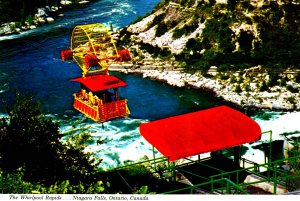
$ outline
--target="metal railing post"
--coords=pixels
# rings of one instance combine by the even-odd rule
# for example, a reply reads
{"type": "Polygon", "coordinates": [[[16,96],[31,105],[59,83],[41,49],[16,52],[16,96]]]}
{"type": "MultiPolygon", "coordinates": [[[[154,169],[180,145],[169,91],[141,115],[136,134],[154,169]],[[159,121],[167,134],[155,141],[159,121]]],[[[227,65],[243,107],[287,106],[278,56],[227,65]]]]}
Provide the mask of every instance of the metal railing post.
{"type": "Polygon", "coordinates": [[[226,179],[226,193],[229,194],[230,194],[230,184],[226,179]]]}
{"type": "Polygon", "coordinates": [[[274,164],[274,169],[273,182],[274,186],[273,187],[273,193],[276,194],[277,192],[277,163],[274,164]]]}
{"type": "Polygon", "coordinates": [[[155,157],[155,153],[154,146],[152,146],[153,159],[154,163],[154,169],[156,173],[157,171],[156,162],[155,157]]]}

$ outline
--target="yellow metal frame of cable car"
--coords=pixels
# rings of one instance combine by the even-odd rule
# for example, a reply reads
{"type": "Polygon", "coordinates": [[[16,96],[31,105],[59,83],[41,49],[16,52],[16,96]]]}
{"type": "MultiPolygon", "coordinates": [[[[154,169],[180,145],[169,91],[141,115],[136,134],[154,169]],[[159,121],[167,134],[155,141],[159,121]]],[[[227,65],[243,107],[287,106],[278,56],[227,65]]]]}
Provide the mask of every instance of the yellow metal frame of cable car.
{"type": "Polygon", "coordinates": [[[79,25],[74,28],[72,33],[71,42],[70,46],[73,53],[73,60],[75,60],[83,71],[83,76],[84,76],[90,73],[101,72],[108,75],[108,67],[111,61],[119,57],[118,52],[112,37],[109,31],[103,24],[99,23],[94,23],[96,24],[79,25]],[[85,64],[84,59],[86,55],[96,55],[99,60],[97,67],[90,67],[85,64]]]}

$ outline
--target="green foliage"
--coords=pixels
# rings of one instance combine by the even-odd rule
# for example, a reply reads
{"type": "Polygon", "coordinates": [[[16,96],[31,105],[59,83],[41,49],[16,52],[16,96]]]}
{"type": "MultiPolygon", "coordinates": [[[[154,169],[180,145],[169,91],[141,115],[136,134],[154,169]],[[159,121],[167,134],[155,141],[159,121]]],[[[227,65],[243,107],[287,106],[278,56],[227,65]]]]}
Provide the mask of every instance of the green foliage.
{"type": "Polygon", "coordinates": [[[175,29],[173,33],[173,39],[177,39],[183,36],[183,35],[187,35],[186,36],[190,34],[198,27],[199,19],[198,19],[194,17],[193,17],[191,22],[187,24],[186,23],[183,27],[175,29]]]}
{"type": "MultiPolygon", "coordinates": [[[[217,69],[221,71],[234,70],[238,70],[250,67],[256,65],[260,65],[272,67],[278,66],[283,67],[295,66],[299,68],[299,57],[297,52],[300,50],[299,21],[294,19],[299,19],[299,12],[295,12],[300,6],[290,2],[290,1],[280,6],[275,2],[268,2],[261,8],[254,7],[246,1],[229,1],[228,6],[229,12],[219,12],[224,11],[225,7],[221,7],[213,2],[208,3],[199,2],[197,11],[195,16],[206,19],[205,27],[201,36],[201,41],[196,39],[191,39],[187,42],[185,50],[177,57],[181,61],[185,61],[189,66],[193,65],[197,62],[201,66],[213,65],[222,66],[217,69]],[[260,40],[256,40],[253,31],[249,31],[241,30],[240,35],[236,35],[230,30],[234,22],[239,24],[246,23],[254,25],[258,27],[260,40]],[[193,52],[200,49],[206,49],[207,55],[199,56],[197,61],[193,57],[189,55],[191,49],[193,52]],[[249,12],[254,11],[252,18],[246,17],[241,13],[247,10],[249,12]],[[239,43],[239,50],[235,52],[235,42],[239,43]],[[213,57],[208,55],[214,55],[213,57]]],[[[196,28],[190,30],[185,26],[174,31],[173,40],[188,34],[196,28]]]]}
{"type": "Polygon", "coordinates": [[[259,25],[260,29],[260,36],[261,42],[256,45],[255,49],[252,53],[251,60],[257,62],[254,64],[260,64],[266,66],[273,66],[278,65],[283,68],[291,66],[295,66],[299,67],[299,60],[298,53],[300,49],[299,22],[296,18],[299,18],[299,12],[295,11],[300,9],[300,5],[292,3],[289,1],[280,7],[276,2],[271,2],[269,6],[264,8],[264,14],[260,16],[253,17],[254,21],[259,25]]]}
{"type": "MultiPolygon", "coordinates": [[[[197,9],[193,12],[189,13],[187,18],[184,17],[184,12],[180,13],[182,21],[176,21],[176,25],[184,23],[181,27],[177,26],[173,32],[173,39],[178,39],[184,35],[187,36],[194,31],[198,26],[200,21],[205,24],[202,34],[188,40],[186,47],[180,54],[175,55],[176,60],[188,68],[187,70],[198,69],[204,72],[212,65],[218,66],[218,71],[226,71],[239,70],[258,65],[274,68],[279,66],[283,68],[293,66],[298,68],[300,62],[298,54],[300,48],[299,25],[299,21],[294,19],[299,19],[299,6],[289,1],[282,5],[278,5],[278,2],[267,2],[261,7],[252,6],[248,1],[229,1],[227,5],[216,4],[215,1],[198,1],[197,9]],[[247,23],[256,27],[259,34],[258,39],[253,30],[241,30],[239,34],[234,33],[231,29],[234,26],[247,23]],[[245,12],[252,12],[248,17],[244,15],[245,12]],[[236,50],[236,44],[240,48],[236,50]],[[204,50],[204,54],[199,53],[204,50]]],[[[157,24],[157,29],[156,36],[160,36],[174,27],[173,23],[163,22],[165,12],[155,17],[153,24],[157,24]]],[[[192,0],[188,1],[177,0],[172,1],[179,4],[183,7],[190,7],[196,2],[192,0]]],[[[155,46],[153,51],[148,47],[149,53],[153,52],[155,56],[160,56],[160,51],[155,46]]],[[[169,1],[162,1],[159,5],[160,9],[164,6],[168,5],[169,1]]],[[[273,84],[266,83],[270,88],[273,84]]],[[[285,84],[283,79],[282,85],[285,84]]],[[[276,81],[277,85],[280,82],[276,81]]],[[[264,88],[262,84],[261,88],[264,88]]]]}
{"type": "Polygon", "coordinates": [[[299,89],[297,88],[295,88],[291,85],[286,85],[286,89],[292,93],[298,93],[299,91],[299,89]]]}
{"type": "Polygon", "coordinates": [[[234,90],[234,92],[238,93],[242,92],[242,90],[240,84],[236,84],[234,90]]]}
{"type": "Polygon", "coordinates": [[[236,82],[236,77],[232,75],[231,75],[229,79],[229,83],[233,84],[234,83],[236,82]]]}
{"type": "Polygon", "coordinates": [[[168,51],[168,48],[162,48],[162,49],[156,46],[154,48],[152,45],[143,43],[140,43],[140,49],[146,50],[149,53],[156,57],[167,58],[168,58],[172,55],[169,49],[168,51]]]}
{"type": "Polygon", "coordinates": [[[187,47],[185,48],[190,49],[194,51],[201,51],[203,48],[202,43],[200,39],[191,38],[187,41],[186,46],[187,47]]]}
{"type": "Polygon", "coordinates": [[[93,183],[85,184],[81,182],[78,184],[72,184],[67,180],[53,184],[48,187],[42,184],[38,183],[32,183],[24,180],[24,169],[19,169],[13,173],[4,173],[0,171],[0,192],[3,194],[75,194],[98,193],[102,193],[106,192],[105,188],[109,184],[104,185],[102,181],[98,181],[93,183]]]}
{"type": "Polygon", "coordinates": [[[33,100],[32,96],[17,94],[16,102],[11,111],[8,119],[2,118],[0,122],[0,167],[5,173],[13,172],[21,167],[24,169],[24,179],[28,181],[37,182],[41,182],[45,184],[50,184],[54,182],[68,180],[72,183],[77,183],[80,181],[90,181],[96,173],[96,166],[98,163],[95,159],[91,159],[91,155],[83,152],[83,146],[76,146],[81,143],[84,139],[79,139],[73,143],[69,142],[65,144],[60,141],[62,135],[59,133],[58,124],[53,122],[42,115],[39,109],[39,104],[33,100]]]}
{"type": "Polygon", "coordinates": [[[237,0],[229,0],[228,3],[228,8],[230,11],[234,11],[237,4],[237,0]]]}
{"type": "Polygon", "coordinates": [[[6,173],[0,172],[0,185],[1,193],[4,194],[13,193],[26,194],[30,194],[34,192],[40,192],[43,187],[40,185],[35,185],[29,182],[27,182],[23,180],[24,174],[19,168],[15,173],[6,173]]]}
{"type": "Polygon", "coordinates": [[[232,65],[229,63],[222,63],[224,64],[220,64],[217,70],[220,72],[225,72],[231,70],[232,70],[232,65]]]}
{"type": "Polygon", "coordinates": [[[28,18],[29,15],[32,15],[36,13],[38,7],[39,8],[44,6],[59,5],[61,1],[55,0],[38,0],[40,1],[32,0],[1,0],[0,7],[0,14],[1,12],[0,18],[0,22],[17,21],[22,21],[27,18],[28,18]]]}
{"type": "Polygon", "coordinates": [[[132,166],[128,167],[128,169],[127,170],[129,175],[132,176],[136,176],[147,175],[149,174],[149,170],[143,166],[139,165],[135,165],[137,166],[132,166]]]}
{"type": "Polygon", "coordinates": [[[238,39],[238,42],[240,46],[240,51],[242,51],[247,54],[249,54],[251,49],[252,49],[252,42],[254,38],[253,34],[250,33],[245,31],[241,31],[240,35],[238,39]]]}
{"type": "Polygon", "coordinates": [[[33,25],[34,23],[33,19],[34,19],[32,15],[29,15],[26,20],[29,24],[29,25],[33,25]]]}
{"type": "Polygon", "coordinates": [[[171,51],[167,48],[162,48],[159,53],[159,57],[163,59],[167,59],[171,57],[172,55],[171,51]]]}
{"type": "Polygon", "coordinates": [[[120,35],[121,36],[119,40],[116,41],[116,47],[119,49],[123,49],[123,46],[125,46],[129,45],[131,41],[130,38],[131,34],[128,32],[126,27],[122,29],[121,28],[120,35]]]}
{"type": "Polygon", "coordinates": [[[166,15],[166,13],[162,13],[158,15],[154,17],[154,18],[151,24],[153,25],[151,26],[154,26],[158,24],[162,23],[166,15]]]}
{"type": "Polygon", "coordinates": [[[297,73],[295,76],[295,81],[298,83],[300,83],[300,73],[297,73]]]}
{"type": "Polygon", "coordinates": [[[242,91],[249,92],[250,90],[250,85],[248,83],[244,83],[246,84],[243,84],[242,91]]]}
{"type": "Polygon", "coordinates": [[[278,85],[279,82],[278,81],[280,78],[281,77],[277,74],[270,74],[270,78],[266,84],[269,86],[267,87],[272,87],[278,85]]]}
{"type": "MultiPolygon", "coordinates": [[[[215,19],[211,19],[207,21],[205,29],[203,31],[202,37],[202,41],[199,39],[190,39],[186,45],[186,50],[181,54],[184,54],[183,58],[187,59],[189,65],[194,66],[198,69],[205,73],[212,65],[219,65],[226,62],[226,68],[230,66],[230,58],[233,58],[232,53],[234,49],[234,45],[231,41],[232,34],[233,34],[229,27],[228,21],[225,17],[217,20],[215,19]],[[191,49],[193,53],[199,52],[203,49],[206,49],[203,55],[196,54],[190,55],[191,49]]],[[[225,70],[225,64],[221,69],[225,70]]]]}
{"type": "Polygon", "coordinates": [[[149,191],[149,187],[147,186],[141,186],[143,187],[139,187],[141,188],[139,189],[135,192],[132,193],[136,194],[149,194],[150,192],[149,191]]]}
{"type": "Polygon", "coordinates": [[[201,73],[206,74],[208,71],[210,67],[211,66],[212,66],[210,62],[204,59],[202,61],[202,59],[198,61],[194,64],[196,69],[200,70],[201,73]]]}
{"type": "Polygon", "coordinates": [[[156,34],[155,35],[156,37],[160,37],[161,36],[167,32],[168,32],[168,28],[166,24],[163,22],[161,23],[159,23],[156,29],[156,34]]]}
{"type": "Polygon", "coordinates": [[[262,91],[267,91],[269,87],[268,86],[265,80],[263,80],[259,85],[259,91],[264,92],[262,91]]]}
{"type": "Polygon", "coordinates": [[[181,27],[183,28],[178,28],[174,30],[172,38],[175,39],[177,39],[181,37],[187,33],[187,30],[186,32],[185,27],[181,27]]]}
{"type": "Polygon", "coordinates": [[[216,52],[212,49],[209,49],[205,51],[201,60],[202,60],[208,63],[209,66],[211,66],[215,64],[214,62],[217,56],[218,56],[216,52]]]}
{"type": "Polygon", "coordinates": [[[282,78],[278,80],[278,81],[279,86],[283,87],[281,86],[286,86],[287,80],[286,82],[286,78],[282,78]]]}

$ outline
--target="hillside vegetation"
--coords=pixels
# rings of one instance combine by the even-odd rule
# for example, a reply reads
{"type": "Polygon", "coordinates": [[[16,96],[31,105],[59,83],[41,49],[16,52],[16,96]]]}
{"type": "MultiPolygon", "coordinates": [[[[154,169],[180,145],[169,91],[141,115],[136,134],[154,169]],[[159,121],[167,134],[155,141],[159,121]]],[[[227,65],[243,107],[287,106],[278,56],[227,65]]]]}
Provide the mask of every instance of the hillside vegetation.
{"type": "Polygon", "coordinates": [[[295,68],[299,68],[300,59],[299,55],[300,47],[300,3],[296,0],[227,0],[172,0],[162,0],[148,16],[139,19],[135,22],[121,30],[120,35],[120,44],[130,47],[134,54],[141,54],[137,51],[143,50],[155,56],[164,57],[168,59],[171,57],[180,62],[182,67],[187,69],[200,70],[205,73],[211,66],[217,66],[219,71],[244,69],[254,66],[260,65],[264,67],[280,69],[290,67],[295,68]]]}
{"type": "Polygon", "coordinates": [[[18,21],[20,22],[26,20],[26,19],[32,17],[36,12],[38,7],[39,8],[45,6],[52,6],[52,5],[56,6],[60,5],[60,0],[10,0],[0,0],[0,14],[1,12],[0,19],[0,24],[5,22],[18,21]]]}

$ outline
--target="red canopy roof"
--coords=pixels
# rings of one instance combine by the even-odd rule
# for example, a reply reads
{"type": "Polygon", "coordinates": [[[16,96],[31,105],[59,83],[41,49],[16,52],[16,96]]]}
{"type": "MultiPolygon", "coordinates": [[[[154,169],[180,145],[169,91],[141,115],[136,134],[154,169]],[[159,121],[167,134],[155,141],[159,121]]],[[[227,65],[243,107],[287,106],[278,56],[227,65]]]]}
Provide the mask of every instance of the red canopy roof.
{"type": "Polygon", "coordinates": [[[91,76],[76,78],[75,78],[70,81],[79,82],[89,89],[90,90],[94,92],[95,91],[99,91],[108,89],[113,88],[121,87],[123,86],[127,86],[127,84],[126,83],[115,76],[109,75],[91,75],[91,76]]]}
{"type": "Polygon", "coordinates": [[[165,156],[169,157],[170,162],[178,159],[195,155],[214,151],[236,146],[246,143],[257,141],[261,138],[261,130],[259,125],[252,119],[240,112],[226,106],[220,106],[214,108],[177,116],[142,124],[140,126],[140,132],[143,137],[165,156]]]}

